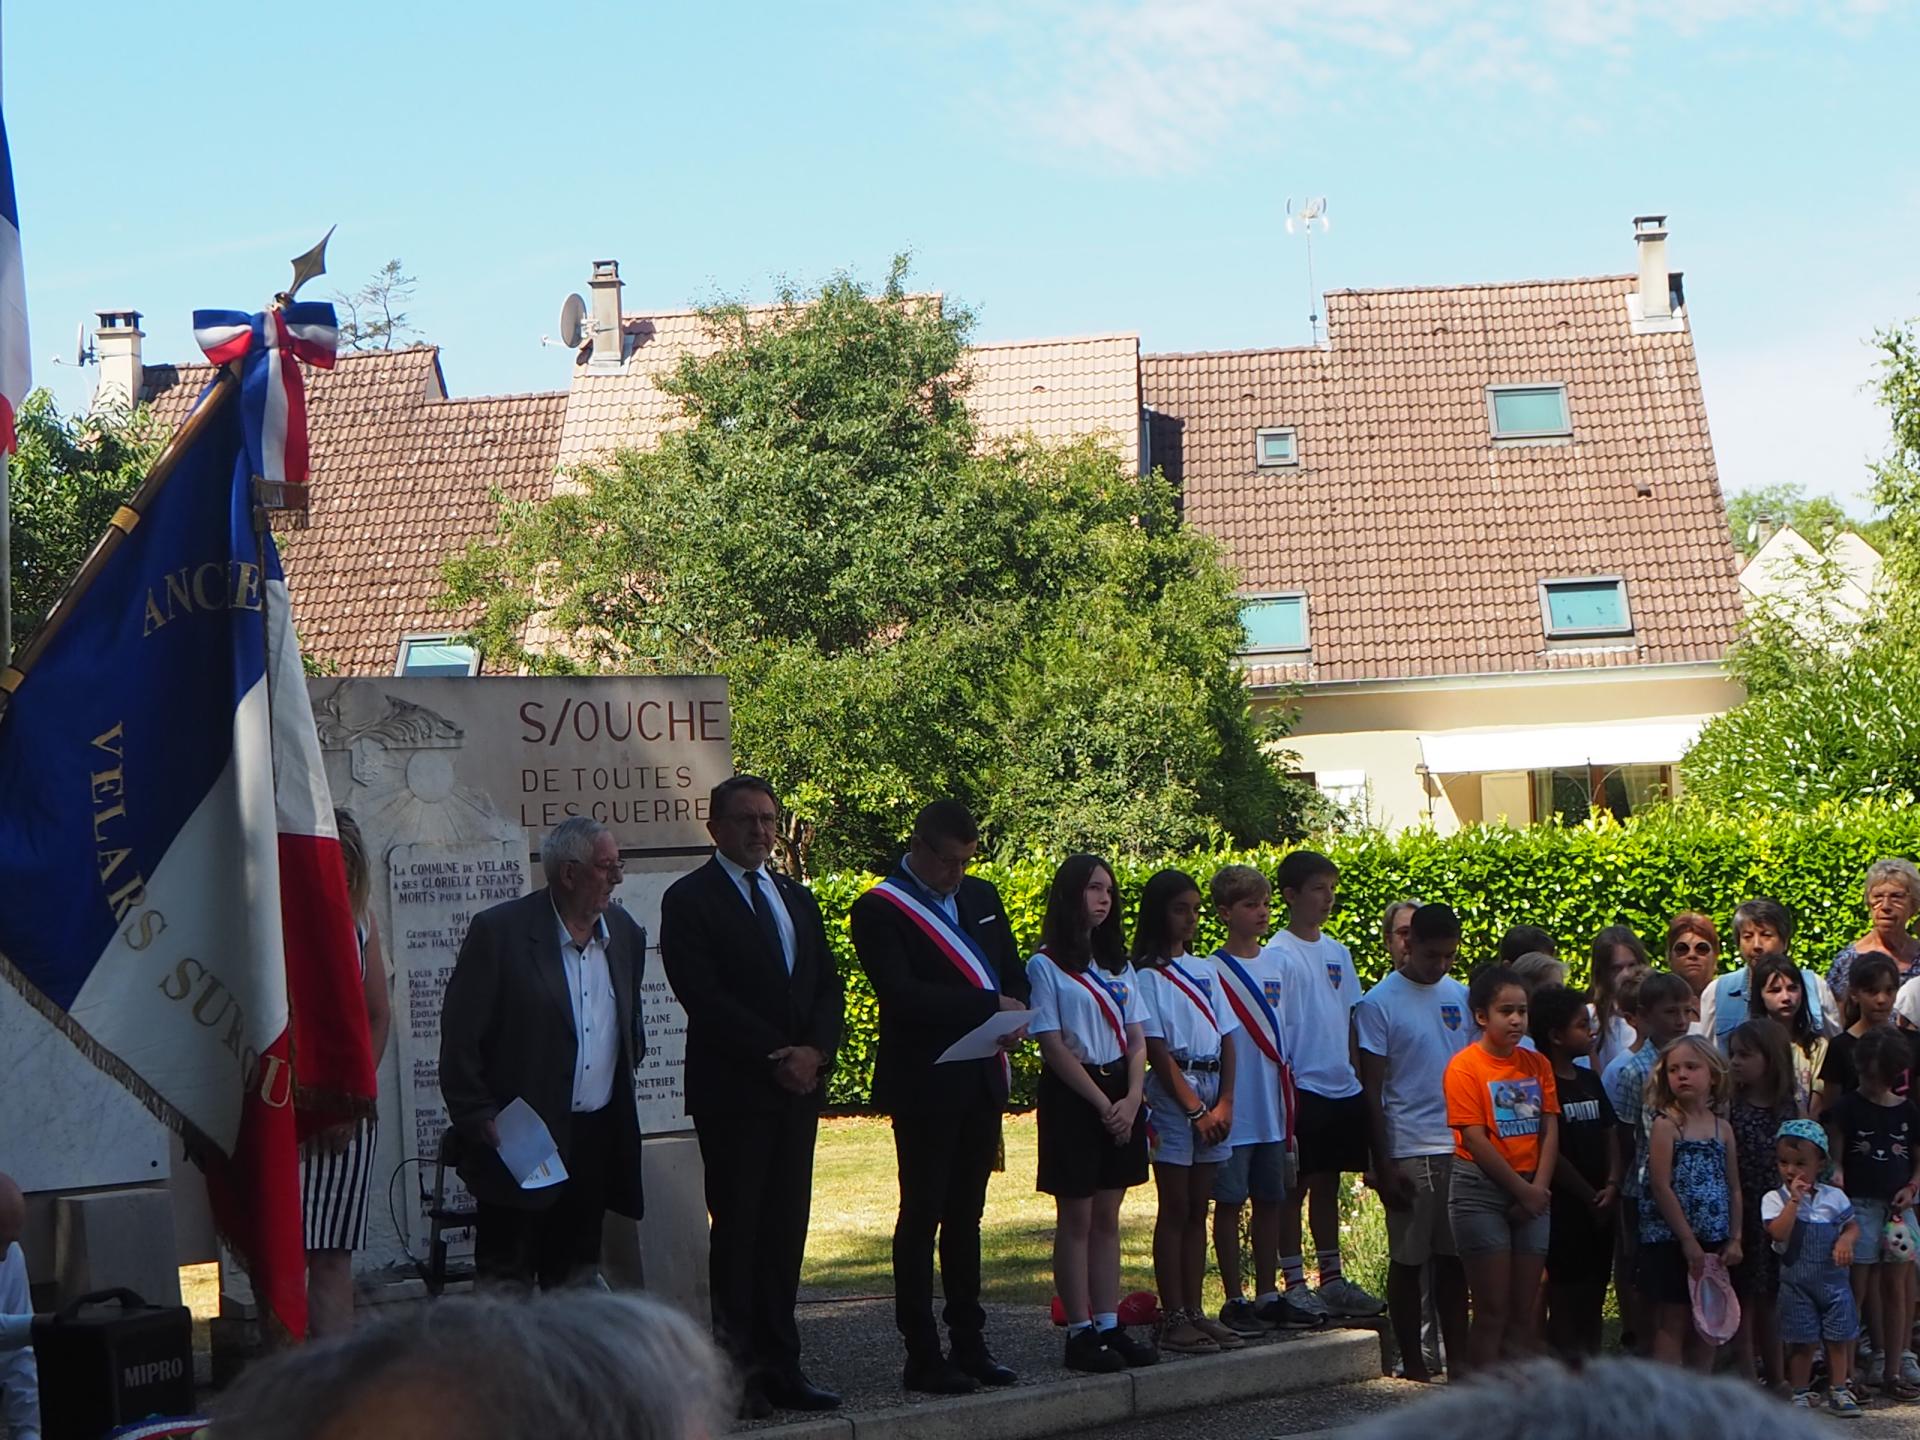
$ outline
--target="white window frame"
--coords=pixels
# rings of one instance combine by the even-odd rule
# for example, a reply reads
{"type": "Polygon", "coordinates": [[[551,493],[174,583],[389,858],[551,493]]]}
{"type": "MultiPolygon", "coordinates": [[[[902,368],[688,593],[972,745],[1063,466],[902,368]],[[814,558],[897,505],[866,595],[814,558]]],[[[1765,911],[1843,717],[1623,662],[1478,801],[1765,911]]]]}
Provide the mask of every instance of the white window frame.
{"type": "Polygon", "coordinates": [[[1486,386],[1485,394],[1490,436],[1494,441],[1525,441],[1570,439],[1573,434],[1573,423],[1566,382],[1562,381],[1542,381],[1527,383],[1506,383],[1486,386]],[[1500,426],[1496,400],[1498,395],[1549,390],[1559,391],[1562,412],[1566,422],[1562,428],[1531,430],[1503,430],[1500,426]]]}
{"type": "MultiPolygon", "coordinates": [[[[437,678],[433,677],[408,677],[406,667],[409,651],[413,645],[437,645],[450,646],[463,644],[450,632],[426,632],[422,633],[404,633],[400,639],[397,651],[394,674],[396,678],[437,678]]],[[[478,675],[481,657],[478,646],[465,646],[471,653],[467,675],[478,675]]]]}
{"type": "Polygon", "coordinates": [[[1297,428],[1290,426],[1259,427],[1256,431],[1256,468],[1274,470],[1299,468],[1300,452],[1297,428]],[[1265,442],[1269,437],[1287,435],[1291,446],[1291,458],[1283,461],[1268,460],[1265,455],[1265,442]]]}
{"type": "Polygon", "coordinates": [[[1609,574],[1585,576],[1564,576],[1542,579],[1537,586],[1544,634],[1548,640],[1561,640],[1634,636],[1635,632],[1626,581],[1623,575],[1609,574]],[[1593,586],[1609,583],[1615,587],[1620,597],[1622,622],[1619,626],[1556,628],[1553,622],[1551,606],[1551,594],[1556,587],[1576,585],[1593,586]]]}
{"type": "Polygon", "coordinates": [[[1285,600],[1298,600],[1300,608],[1302,641],[1298,646],[1270,646],[1253,644],[1249,636],[1249,648],[1242,653],[1250,655],[1305,655],[1311,653],[1311,612],[1306,591],[1289,591],[1243,595],[1240,602],[1243,609],[1259,603],[1285,600]]]}

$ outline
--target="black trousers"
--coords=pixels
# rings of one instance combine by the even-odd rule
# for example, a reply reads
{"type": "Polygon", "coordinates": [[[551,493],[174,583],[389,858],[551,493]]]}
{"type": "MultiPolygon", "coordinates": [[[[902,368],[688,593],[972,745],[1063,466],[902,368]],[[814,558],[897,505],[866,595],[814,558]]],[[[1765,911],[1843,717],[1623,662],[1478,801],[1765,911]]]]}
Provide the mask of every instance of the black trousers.
{"type": "Polygon", "coordinates": [[[989,1179],[1001,1142],[1001,1111],[997,1105],[960,1111],[896,1114],[893,1122],[898,1168],[900,1203],[892,1246],[897,1323],[911,1359],[936,1360],[943,1354],[932,1311],[934,1255],[937,1231],[941,1281],[945,1297],[944,1318],[957,1353],[984,1347],[985,1313],[981,1306],[981,1221],[989,1179]]]}
{"type": "Polygon", "coordinates": [[[731,1111],[693,1116],[701,1150],[710,1227],[709,1272],[715,1335],[746,1379],[768,1374],[789,1378],[799,1373],[800,1344],[794,1313],[808,1227],[819,1101],[817,1097],[796,1098],[776,1111],[731,1111]]]}
{"type": "Polygon", "coordinates": [[[476,1216],[475,1265],[479,1279],[551,1290],[591,1275],[599,1266],[614,1115],[611,1104],[597,1112],[573,1114],[567,1158],[568,1178],[555,1187],[554,1201],[544,1209],[530,1209],[479,1202],[476,1216]]]}

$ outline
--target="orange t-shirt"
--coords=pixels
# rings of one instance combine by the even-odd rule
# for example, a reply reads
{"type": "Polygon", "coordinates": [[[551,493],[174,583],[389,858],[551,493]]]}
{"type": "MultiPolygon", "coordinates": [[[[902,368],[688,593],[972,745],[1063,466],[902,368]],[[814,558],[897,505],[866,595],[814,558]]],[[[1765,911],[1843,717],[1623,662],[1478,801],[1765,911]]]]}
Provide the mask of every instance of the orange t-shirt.
{"type": "Polygon", "coordinates": [[[1541,1116],[1560,1113],[1556,1084],[1549,1059],[1533,1050],[1518,1048],[1505,1059],[1494,1056],[1476,1041],[1455,1053],[1447,1068],[1444,1082],[1449,1124],[1456,1133],[1455,1156],[1472,1161],[1462,1133],[1466,1126],[1480,1125],[1517,1174],[1528,1175],[1537,1170],[1541,1116]]]}

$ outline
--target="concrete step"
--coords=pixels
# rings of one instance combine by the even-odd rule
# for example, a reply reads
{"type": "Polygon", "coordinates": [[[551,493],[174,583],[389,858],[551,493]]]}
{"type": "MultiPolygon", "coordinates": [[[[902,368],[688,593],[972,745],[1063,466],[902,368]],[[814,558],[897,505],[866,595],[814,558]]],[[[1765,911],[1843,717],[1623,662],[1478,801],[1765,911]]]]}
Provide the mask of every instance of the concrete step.
{"type": "Polygon", "coordinates": [[[1241,1351],[1206,1357],[1166,1356],[1159,1365],[1114,1375],[1038,1379],[1012,1387],[953,1398],[904,1396],[889,1404],[870,1396],[861,1407],[825,1417],[754,1427],[754,1440],[1027,1440],[1059,1434],[1101,1435],[1110,1427],[1115,1440],[1138,1440],[1160,1427],[1169,1435],[1194,1436],[1196,1416],[1270,1403],[1279,1397],[1371,1380],[1379,1375],[1379,1343],[1374,1330],[1358,1327],[1279,1337],[1241,1351]]]}

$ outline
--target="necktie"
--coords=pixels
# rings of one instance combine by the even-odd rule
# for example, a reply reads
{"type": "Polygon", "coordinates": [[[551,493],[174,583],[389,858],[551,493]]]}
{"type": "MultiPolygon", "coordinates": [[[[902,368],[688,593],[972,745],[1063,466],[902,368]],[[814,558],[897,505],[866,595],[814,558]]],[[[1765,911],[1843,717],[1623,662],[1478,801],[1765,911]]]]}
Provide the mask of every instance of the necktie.
{"type": "Polygon", "coordinates": [[[772,908],[772,900],[768,893],[766,877],[760,870],[748,872],[754,913],[763,935],[775,956],[781,960],[783,967],[790,968],[772,908]]]}

